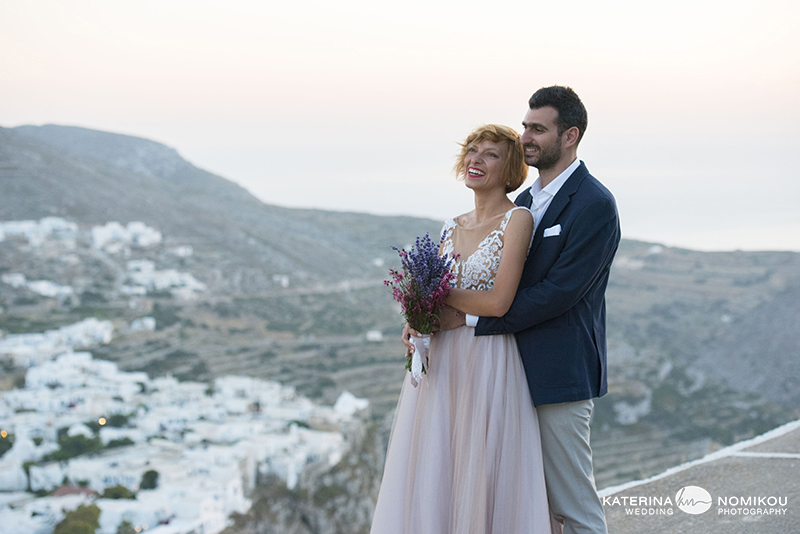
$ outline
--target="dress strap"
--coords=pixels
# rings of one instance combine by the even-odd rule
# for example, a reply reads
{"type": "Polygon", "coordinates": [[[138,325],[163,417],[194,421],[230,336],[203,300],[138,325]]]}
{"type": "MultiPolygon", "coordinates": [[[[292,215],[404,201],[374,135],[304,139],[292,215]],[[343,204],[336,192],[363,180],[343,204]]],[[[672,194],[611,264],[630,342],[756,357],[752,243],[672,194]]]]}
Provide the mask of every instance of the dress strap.
{"type": "Polygon", "coordinates": [[[444,236],[445,239],[449,237],[452,233],[454,228],[455,228],[456,224],[455,220],[452,218],[450,218],[445,221],[441,232],[440,237],[444,236]]]}
{"type": "Polygon", "coordinates": [[[526,210],[530,211],[528,207],[522,206],[516,206],[508,211],[505,215],[501,223],[500,228],[501,233],[504,231],[510,220],[511,215],[514,211],[521,210],[526,210]]]}
{"type": "MultiPolygon", "coordinates": [[[[500,226],[499,232],[501,236],[503,235],[506,227],[507,226],[513,212],[519,210],[526,210],[531,213],[531,217],[533,218],[533,214],[529,208],[525,206],[516,206],[508,211],[505,216],[500,226]]],[[[532,247],[533,241],[533,235],[532,233],[531,240],[528,244],[527,249],[527,253],[529,253],[532,247]]]]}
{"type": "Polygon", "coordinates": [[[445,220],[440,236],[442,243],[440,252],[443,256],[448,257],[453,254],[454,246],[453,237],[454,230],[457,224],[453,218],[445,220]]]}

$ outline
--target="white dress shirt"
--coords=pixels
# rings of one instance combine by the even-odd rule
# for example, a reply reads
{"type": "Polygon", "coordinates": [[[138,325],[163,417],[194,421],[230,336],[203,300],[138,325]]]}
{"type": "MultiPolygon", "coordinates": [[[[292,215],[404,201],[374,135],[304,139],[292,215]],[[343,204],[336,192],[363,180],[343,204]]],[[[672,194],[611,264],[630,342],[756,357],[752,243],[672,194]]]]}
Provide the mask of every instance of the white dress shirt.
{"type": "MultiPolygon", "coordinates": [[[[537,178],[530,188],[531,199],[531,203],[529,207],[534,217],[534,234],[539,226],[552,200],[566,181],[580,165],[580,160],[576,158],[569,166],[552,181],[543,188],[541,185],[541,177],[537,178]]],[[[477,324],[479,317],[474,315],[466,314],[466,325],[474,328],[477,324]]]]}

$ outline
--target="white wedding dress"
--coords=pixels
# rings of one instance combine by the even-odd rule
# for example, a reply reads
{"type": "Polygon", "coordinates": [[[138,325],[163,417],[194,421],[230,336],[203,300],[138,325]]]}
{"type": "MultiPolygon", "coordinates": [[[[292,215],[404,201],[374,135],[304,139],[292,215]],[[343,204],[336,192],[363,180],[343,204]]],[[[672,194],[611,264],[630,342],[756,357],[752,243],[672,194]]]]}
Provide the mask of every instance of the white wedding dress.
{"type": "MultiPolygon", "coordinates": [[[[545,487],[538,423],[515,340],[513,335],[474,336],[474,328],[466,327],[438,333],[432,339],[427,373],[416,388],[410,384],[410,372],[404,381],[392,429],[381,487],[371,529],[373,534],[545,534],[561,530],[552,527],[545,487]]],[[[502,252],[504,231],[513,212],[519,208],[508,211],[498,226],[487,235],[477,235],[461,227],[452,218],[446,222],[443,254],[461,254],[454,268],[457,275],[456,288],[491,290],[502,252]]]]}

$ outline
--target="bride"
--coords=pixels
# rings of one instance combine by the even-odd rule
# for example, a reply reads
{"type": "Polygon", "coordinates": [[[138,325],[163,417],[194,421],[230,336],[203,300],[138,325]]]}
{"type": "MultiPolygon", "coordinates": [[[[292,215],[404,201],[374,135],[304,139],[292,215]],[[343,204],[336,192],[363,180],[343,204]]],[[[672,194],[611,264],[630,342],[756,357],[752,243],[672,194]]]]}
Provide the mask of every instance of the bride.
{"type": "MultiPolygon", "coordinates": [[[[513,334],[476,337],[470,327],[438,332],[431,341],[428,370],[417,388],[411,386],[409,373],[403,385],[392,429],[381,488],[372,523],[371,534],[510,534],[551,533],[551,524],[544,480],[538,423],[513,334]]],[[[459,310],[478,316],[502,316],[509,309],[516,293],[533,232],[533,218],[527,208],[517,207],[506,195],[523,184],[528,171],[518,133],[505,126],[487,125],[478,128],[465,139],[455,167],[456,173],[474,193],[475,209],[445,222],[441,254],[456,256],[454,271],[457,277],[447,304],[459,310]]]]}

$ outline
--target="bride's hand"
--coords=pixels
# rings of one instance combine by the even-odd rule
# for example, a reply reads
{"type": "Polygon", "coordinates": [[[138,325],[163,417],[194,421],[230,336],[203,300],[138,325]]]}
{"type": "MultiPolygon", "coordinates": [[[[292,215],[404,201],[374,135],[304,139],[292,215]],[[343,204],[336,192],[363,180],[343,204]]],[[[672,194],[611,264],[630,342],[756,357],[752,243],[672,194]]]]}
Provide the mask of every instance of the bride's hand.
{"type": "Polygon", "coordinates": [[[413,335],[417,337],[422,336],[419,332],[412,328],[406,323],[404,327],[401,339],[407,350],[406,353],[406,357],[410,354],[414,352],[414,346],[410,340],[410,336],[413,335]]]}

